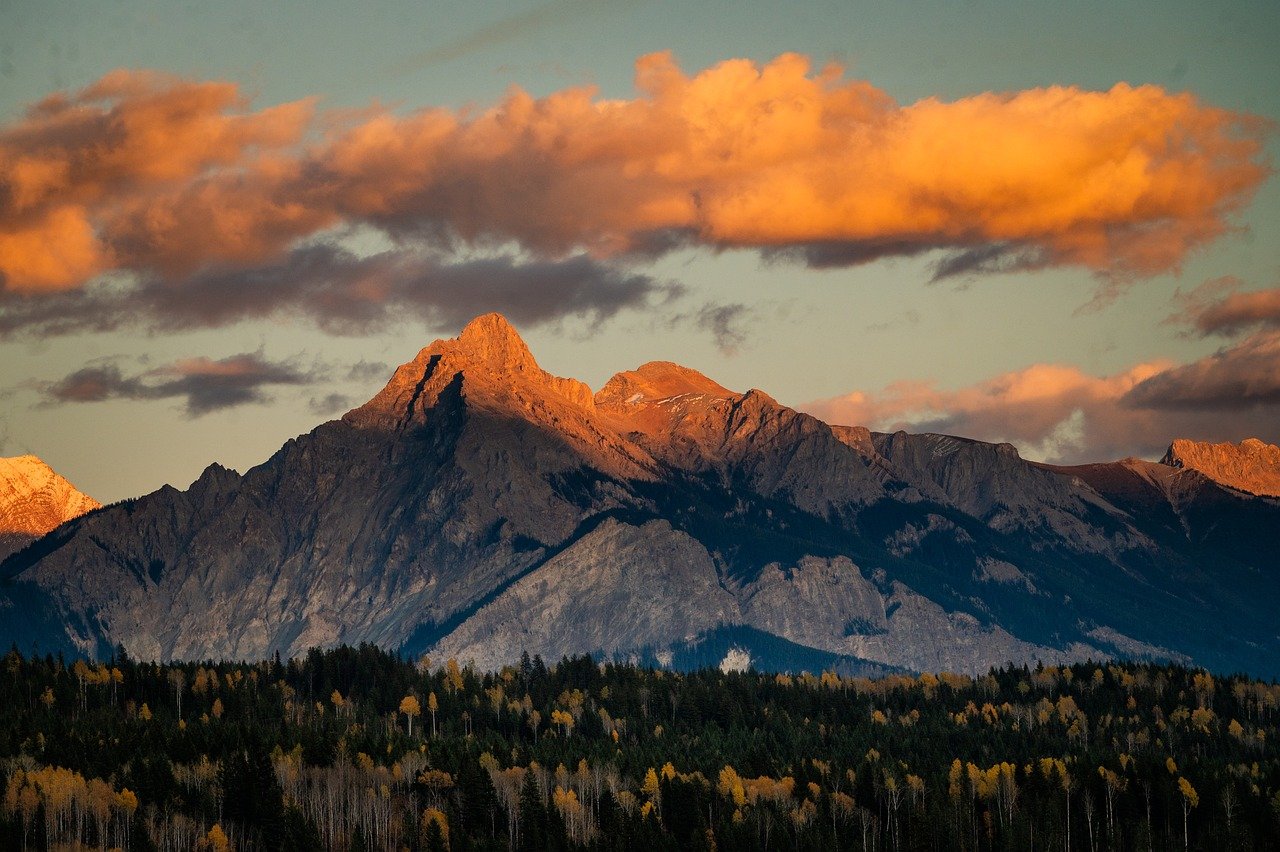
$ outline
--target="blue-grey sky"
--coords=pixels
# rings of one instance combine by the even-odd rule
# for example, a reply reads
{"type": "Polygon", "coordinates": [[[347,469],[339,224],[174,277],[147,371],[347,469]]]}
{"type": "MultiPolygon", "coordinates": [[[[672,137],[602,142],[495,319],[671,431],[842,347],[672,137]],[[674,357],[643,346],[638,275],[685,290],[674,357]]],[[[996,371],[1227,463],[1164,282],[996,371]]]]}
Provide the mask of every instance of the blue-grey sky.
{"type": "MultiPolygon", "coordinates": [[[[753,386],[835,421],[940,429],[1019,444],[1028,455],[1069,461],[1156,452],[1173,437],[1280,440],[1280,189],[1270,174],[1280,110],[1280,6],[1272,2],[1033,2],[783,3],[554,0],[528,3],[5,3],[0,11],[0,233],[0,456],[33,452],[104,502],[189,482],[212,460],[242,470],[264,460],[283,442],[371,396],[394,368],[436,337],[454,335],[470,311],[497,309],[511,315],[545,368],[599,386],[613,373],[649,360],[677,360],[742,391],[753,386]],[[784,114],[815,92],[849,141],[815,146],[798,132],[736,129],[735,109],[754,98],[784,114]],[[197,103],[211,123],[162,144],[87,118],[146,101],[197,103]],[[553,101],[517,134],[483,122],[514,88],[553,101]],[[432,107],[452,121],[458,138],[429,146],[432,107]],[[672,59],[644,66],[659,88],[637,89],[637,60],[660,51],[672,59]],[[673,140],[701,121],[721,150],[673,140]],[[590,121],[564,105],[564,91],[586,86],[590,121]],[[790,52],[811,60],[801,73],[776,58],[790,52]],[[235,84],[226,104],[200,84],[235,84]],[[727,60],[749,60],[754,71],[716,72],[727,60]],[[844,76],[807,89],[834,62],[844,76]],[[1064,200],[1047,213],[1036,192],[1064,200]],[[547,126],[560,142],[528,141],[547,126]],[[514,150],[486,161],[486,144],[514,150]],[[68,152],[49,178],[52,149],[68,152]]],[[[139,113],[167,131],[186,119],[139,113]]]]}

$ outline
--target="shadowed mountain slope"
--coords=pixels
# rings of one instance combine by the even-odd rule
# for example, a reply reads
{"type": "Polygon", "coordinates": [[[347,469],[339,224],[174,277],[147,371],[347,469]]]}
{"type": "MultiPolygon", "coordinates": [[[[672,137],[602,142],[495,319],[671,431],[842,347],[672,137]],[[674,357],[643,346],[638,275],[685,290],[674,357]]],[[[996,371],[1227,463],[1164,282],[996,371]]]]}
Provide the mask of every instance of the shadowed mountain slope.
{"type": "Polygon", "coordinates": [[[1278,571],[1265,531],[1280,528],[1280,502],[1241,494],[1171,466],[1127,462],[1066,470],[1028,463],[1011,447],[937,435],[882,434],[828,425],[753,390],[738,394],[688,368],[657,361],[615,376],[599,392],[542,370],[513,328],[496,314],[471,322],[456,339],[436,341],[399,369],[371,401],[293,441],[244,475],[213,466],[185,491],[167,488],[72,520],[0,564],[0,639],[102,654],[118,643],[143,658],[262,657],[357,641],[499,666],[527,651],[553,659],[575,651],[636,660],[702,661],[710,651],[780,669],[825,660],[849,670],[881,666],[978,672],[1003,662],[1114,656],[1167,658],[1265,674],[1280,673],[1274,613],[1278,571]]]}

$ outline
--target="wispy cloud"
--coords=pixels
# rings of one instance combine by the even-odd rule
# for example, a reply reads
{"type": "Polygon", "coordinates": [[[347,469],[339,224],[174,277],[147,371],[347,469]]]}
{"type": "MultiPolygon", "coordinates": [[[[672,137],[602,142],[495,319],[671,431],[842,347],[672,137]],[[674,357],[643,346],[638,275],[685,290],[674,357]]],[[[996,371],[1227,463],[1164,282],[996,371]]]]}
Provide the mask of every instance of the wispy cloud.
{"type": "Polygon", "coordinates": [[[110,361],[86,366],[54,382],[45,383],[39,387],[46,404],[87,403],[116,399],[139,400],[183,399],[187,416],[196,417],[227,408],[271,401],[265,389],[274,386],[302,386],[318,381],[323,376],[321,371],[303,369],[291,362],[272,362],[258,352],[239,354],[217,360],[201,357],[180,360],[164,366],[133,374],[126,374],[118,364],[110,361]]]}
{"type": "Polygon", "coordinates": [[[745,344],[749,335],[748,327],[756,317],[755,309],[741,303],[721,304],[713,302],[708,302],[695,309],[671,313],[666,319],[666,326],[673,328],[682,326],[695,328],[710,334],[717,348],[726,356],[736,356],[745,344]]]}
{"type": "Polygon", "coordinates": [[[328,416],[346,411],[353,407],[353,399],[348,395],[337,393],[331,393],[320,397],[312,397],[308,403],[308,409],[317,416],[328,416]]]}
{"type": "Polygon", "coordinates": [[[1280,329],[1280,287],[1238,293],[1244,283],[1233,275],[1209,280],[1188,292],[1178,291],[1174,298],[1181,310],[1165,319],[1165,324],[1186,324],[1198,336],[1234,336],[1251,329],[1263,328],[1280,329]]]}
{"type": "Polygon", "coordinates": [[[524,12],[503,17],[464,35],[433,47],[396,65],[393,70],[398,73],[408,73],[466,57],[473,54],[524,39],[540,31],[586,15],[637,4],[636,0],[552,0],[535,6],[524,12]]]}

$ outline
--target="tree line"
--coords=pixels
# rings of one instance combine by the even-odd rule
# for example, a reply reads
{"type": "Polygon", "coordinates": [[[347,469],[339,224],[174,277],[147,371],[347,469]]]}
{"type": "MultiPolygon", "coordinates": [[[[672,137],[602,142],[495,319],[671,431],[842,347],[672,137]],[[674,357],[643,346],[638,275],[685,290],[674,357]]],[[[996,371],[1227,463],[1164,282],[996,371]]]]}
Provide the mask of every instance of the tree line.
{"type": "Polygon", "coordinates": [[[152,663],[132,660],[120,649],[104,663],[7,653],[0,674],[0,848],[432,850],[655,849],[754,850],[1215,850],[1280,849],[1280,685],[1170,665],[1092,662],[1060,667],[1008,666],[977,678],[946,673],[865,678],[708,670],[683,673],[571,657],[549,666],[537,657],[489,674],[452,661],[412,660],[364,644],[259,662],[152,663]]]}

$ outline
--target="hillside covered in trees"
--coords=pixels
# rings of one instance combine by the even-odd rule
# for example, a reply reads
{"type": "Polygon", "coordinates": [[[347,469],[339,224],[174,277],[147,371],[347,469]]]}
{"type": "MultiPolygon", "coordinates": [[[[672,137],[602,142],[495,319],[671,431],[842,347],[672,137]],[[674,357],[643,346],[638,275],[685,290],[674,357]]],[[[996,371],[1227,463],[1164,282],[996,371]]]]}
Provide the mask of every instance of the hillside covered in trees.
{"type": "Polygon", "coordinates": [[[75,847],[134,849],[714,849],[981,850],[1008,849],[1272,849],[1280,830],[1280,685],[1174,667],[1130,664],[1083,664],[1062,668],[1005,668],[980,678],[943,674],[870,679],[703,671],[685,674],[569,659],[548,667],[539,659],[485,675],[448,661],[410,661],[365,646],[318,652],[287,663],[138,664],[121,654],[101,665],[8,654],[0,663],[0,849],[75,847]]]}

